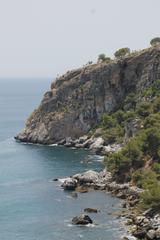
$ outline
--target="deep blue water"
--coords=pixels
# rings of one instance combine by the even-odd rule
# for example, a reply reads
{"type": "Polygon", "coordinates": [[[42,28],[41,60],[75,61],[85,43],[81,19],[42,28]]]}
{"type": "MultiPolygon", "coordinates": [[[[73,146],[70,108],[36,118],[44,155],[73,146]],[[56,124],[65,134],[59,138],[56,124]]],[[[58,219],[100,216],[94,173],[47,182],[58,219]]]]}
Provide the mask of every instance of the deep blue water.
{"type": "Polygon", "coordinates": [[[63,191],[60,186],[60,182],[52,182],[51,179],[56,178],[61,178],[89,169],[101,169],[103,165],[99,162],[99,158],[87,151],[83,150],[74,150],[61,147],[31,145],[21,144],[14,141],[13,136],[21,130],[27,117],[40,102],[45,91],[49,89],[51,80],[13,80],[15,79],[5,80],[0,79],[0,84],[0,240],[76,240],[80,239],[97,240],[118,240],[124,231],[122,225],[117,218],[109,214],[118,210],[120,206],[120,201],[112,197],[108,194],[100,192],[92,192],[79,195],[77,199],[72,198],[69,193],[63,191]],[[88,227],[79,227],[70,225],[71,219],[78,214],[82,213],[85,207],[95,207],[101,210],[99,214],[90,214],[94,221],[95,225],[88,227]]]}

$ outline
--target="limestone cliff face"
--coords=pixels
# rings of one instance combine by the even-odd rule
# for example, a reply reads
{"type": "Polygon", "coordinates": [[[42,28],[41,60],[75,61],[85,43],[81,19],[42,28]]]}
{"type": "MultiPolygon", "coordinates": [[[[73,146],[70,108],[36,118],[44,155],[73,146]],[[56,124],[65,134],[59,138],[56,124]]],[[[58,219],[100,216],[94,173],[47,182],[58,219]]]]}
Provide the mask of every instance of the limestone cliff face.
{"type": "Polygon", "coordinates": [[[76,138],[88,132],[92,127],[98,123],[104,113],[113,111],[119,107],[126,95],[130,92],[140,92],[142,91],[156,80],[160,78],[160,48],[156,47],[145,50],[121,60],[115,61],[109,64],[97,64],[91,65],[75,70],[71,71],[60,77],[56,81],[52,83],[51,88],[45,95],[38,109],[34,111],[27,121],[26,126],[23,132],[19,134],[16,138],[21,141],[46,144],[55,143],[67,137],[76,138]]]}

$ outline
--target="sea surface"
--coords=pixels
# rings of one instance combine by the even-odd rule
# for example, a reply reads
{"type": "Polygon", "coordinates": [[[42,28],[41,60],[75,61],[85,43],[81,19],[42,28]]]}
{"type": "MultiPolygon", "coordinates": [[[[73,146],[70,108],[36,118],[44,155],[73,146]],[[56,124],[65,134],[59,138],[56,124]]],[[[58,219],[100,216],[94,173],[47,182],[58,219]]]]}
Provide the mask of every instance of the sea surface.
{"type": "Polygon", "coordinates": [[[25,120],[40,102],[44,93],[50,88],[51,79],[0,79],[0,240],[76,240],[80,239],[95,240],[119,240],[124,231],[122,222],[117,218],[115,213],[120,209],[121,202],[117,199],[110,196],[110,194],[99,192],[94,192],[79,194],[77,199],[72,198],[71,194],[62,190],[60,186],[60,182],[53,182],[52,178],[64,178],[67,176],[90,169],[100,170],[103,166],[100,158],[85,150],[79,150],[69,149],[62,147],[33,145],[17,143],[13,138],[24,126],[25,120]],[[71,219],[82,212],[85,207],[92,207],[100,209],[99,214],[89,214],[94,221],[94,224],[89,226],[72,226],[71,219]]]}

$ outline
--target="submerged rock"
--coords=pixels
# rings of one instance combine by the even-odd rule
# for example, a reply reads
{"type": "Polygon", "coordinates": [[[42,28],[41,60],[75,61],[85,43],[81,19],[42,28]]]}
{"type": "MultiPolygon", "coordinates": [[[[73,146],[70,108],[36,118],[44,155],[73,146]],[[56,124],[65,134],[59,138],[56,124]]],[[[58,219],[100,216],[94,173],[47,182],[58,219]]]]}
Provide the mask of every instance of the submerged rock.
{"type": "Polygon", "coordinates": [[[88,187],[84,186],[78,186],[75,190],[77,191],[75,192],[83,193],[87,193],[89,191],[88,187]]]}
{"type": "Polygon", "coordinates": [[[84,212],[93,213],[98,213],[100,211],[98,209],[94,208],[86,208],[85,207],[84,212]]]}
{"type": "Polygon", "coordinates": [[[83,214],[80,214],[82,215],[77,216],[72,219],[72,224],[77,225],[83,225],[92,224],[93,222],[91,218],[87,215],[83,214]]]}

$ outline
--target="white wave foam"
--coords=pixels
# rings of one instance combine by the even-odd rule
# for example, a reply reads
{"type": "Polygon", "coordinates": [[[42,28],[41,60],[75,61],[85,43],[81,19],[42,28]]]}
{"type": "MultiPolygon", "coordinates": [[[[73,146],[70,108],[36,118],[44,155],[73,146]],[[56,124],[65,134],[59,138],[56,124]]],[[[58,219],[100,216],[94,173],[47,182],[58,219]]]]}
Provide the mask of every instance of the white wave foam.
{"type": "Polygon", "coordinates": [[[65,180],[70,179],[69,177],[65,178],[58,179],[59,182],[64,183],[65,180]]]}
{"type": "Polygon", "coordinates": [[[58,144],[50,144],[49,146],[53,147],[51,146],[55,147],[53,146],[58,146],[58,144]]]}

